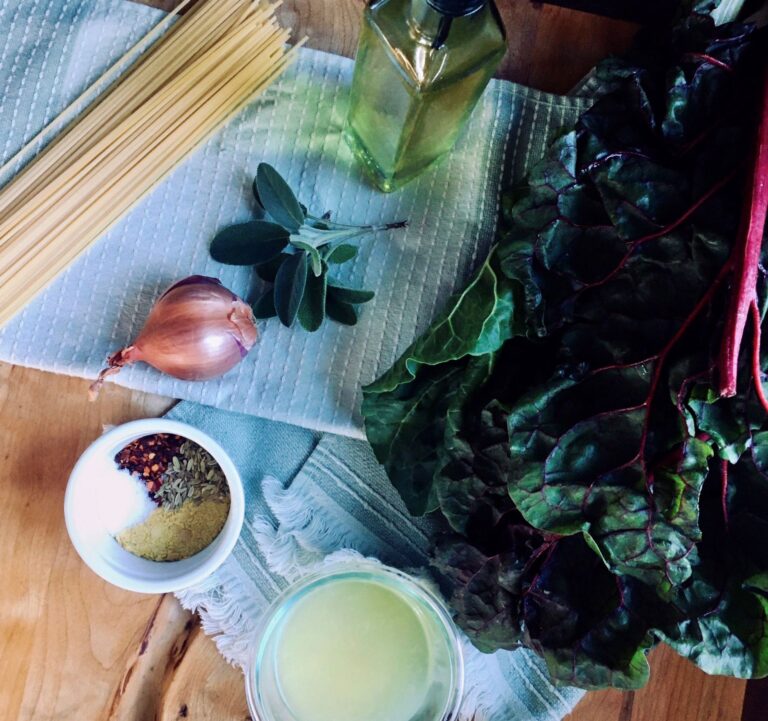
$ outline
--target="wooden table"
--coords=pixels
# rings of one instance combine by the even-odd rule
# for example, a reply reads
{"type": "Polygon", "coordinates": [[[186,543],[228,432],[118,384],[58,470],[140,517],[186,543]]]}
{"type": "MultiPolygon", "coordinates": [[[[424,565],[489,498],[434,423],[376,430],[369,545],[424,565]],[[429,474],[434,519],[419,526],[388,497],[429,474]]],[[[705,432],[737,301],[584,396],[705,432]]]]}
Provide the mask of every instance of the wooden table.
{"type": "MultiPolygon", "coordinates": [[[[67,538],[62,515],[63,493],[69,470],[86,445],[99,435],[104,425],[164,413],[172,401],[109,386],[94,405],[87,401],[87,382],[0,364],[0,548],[4,549],[0,564],[0,719],[148,721],[177,719],[245,721],[248,717],[240,672],[225,664],[195,617],[180,608],[173,596],[143,596],[120,591],[101,581],[80,562],[67,538]]],[[[709,677],[663,647],[652,653],[653,680],[637,693],[600,692],[587,695],[568,721],[764,721],[768,716],[768,684],[709,677]]],[[[565,91],[601,56],[626,46],[633,31],[630,25],[546,6],[532,6],[525,0],[500,0],[510,38],[510,51],[501,72],[502,76],[550,90],[565,91]]],[[[354,0],[286,0],[281,17],[301,35],[308,34],[311,46],[350,55],[354,52],[361,2],[354,0]]],[[[147,1],[166,9],[173,1],[147,1]]]]}

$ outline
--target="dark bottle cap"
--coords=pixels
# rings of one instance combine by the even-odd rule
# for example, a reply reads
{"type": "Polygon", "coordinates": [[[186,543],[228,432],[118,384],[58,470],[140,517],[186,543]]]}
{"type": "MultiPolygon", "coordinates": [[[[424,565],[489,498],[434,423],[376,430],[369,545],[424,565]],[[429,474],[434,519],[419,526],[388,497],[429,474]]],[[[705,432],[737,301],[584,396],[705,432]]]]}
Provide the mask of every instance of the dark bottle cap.
{"type": "Polygon", "coordinates": [[[460,17],[468,15],[480,9],[486,4],[488,0],[427,0],[428,4],[440,13],[450,17],[460,17]]]}

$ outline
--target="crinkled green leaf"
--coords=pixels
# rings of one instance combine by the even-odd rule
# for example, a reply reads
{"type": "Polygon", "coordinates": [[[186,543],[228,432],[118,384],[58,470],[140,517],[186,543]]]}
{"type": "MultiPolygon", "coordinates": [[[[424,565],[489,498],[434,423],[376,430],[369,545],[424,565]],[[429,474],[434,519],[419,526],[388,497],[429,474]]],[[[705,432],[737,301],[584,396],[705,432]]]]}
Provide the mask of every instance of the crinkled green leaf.
{"type": "MultiPolygon", "coordinates": [[[[435,509],[436,499],[433,478],[439,466],[436,450],[442,438],[445,417],[451,397],[461,387],[463,370],[471,356],[487,356],[513,334],[514,321],[514,293],[511,284],[500,281],[497,270],[490,260],[481,267],[472,283],[451,305],[451,309],[438,320],[431,331],[414,344],[388,373],[364,390],[363,413],[366,418],[366,433],[379,460],[385,464],[390,478],[404,497],[411,513],[422,513],[435,509]],[[407,490],[412,485],[414,492],[407,490]]],[[[485,360],[480,365],[489,366],[485,360]]]]}
{"type": "Polygon", "coordinates": [[[652,591],[632,579],[617,580],[579,535],[563,539],[544,537],[525,523],[506,517],[499,526],[492,547],[469,544],[465,538],[453,536],[439,540],[433,563],[447,589],[450,604],[460,625],[481,650],[511,649],[524,645],[534,649],[543,657],[555,682],[589,689],[610,686],[628,689],[641,687],[650,675],[646,654],[655,641],[650,623],[661,603],[652,591]]]}
{"type": "MultiPolygon", "coordinates": [[[[749,678],[768,676],[768,546],[768,479],[748,454],[736,466],[728,465],[727,526],[721,502],[722,474],[715,473],[708,479],[702,521],[703,540],[699,545],[700,560],[691,579],[677,590],[673,598],[671,622],[659,629],[659,635],[677,651],[709,673],[749,678]]],[[[764,445],[764,439],[758,439],[759,445],[764,445]]]]}
{"type": "Polygon", "coordinates": [[[554,680],[559,683],[593,689],[610,686],[627,689],[637,688],[645,684],[650,673],[646,653],[655,642],[650,623],[661,604],[653,592],[633,579],[614,576],[604,568],[600,559],[578,535],[552,543],[552,553],[546,555],[524,595],[522,614],[529,638],[529,645],[542,655],[554,680]]]}
{"type": "Polygon", "coordinates": [[[513,461],[508,493],[531,525],[548,531],[565,534],[588,532],[614,572],[630,575],[658,587],[662,593],[688,578],[699,538],[698,501],[712,448],[694,437],[671,437],[677,448],[670,458],[655,459],[646,430],[649,417],[648,395],[653,368],[641,364],[593,372],[580,380],[559,379],[516,404],[508,419],[509,439],[513,461]]]}
{"type": "Polygon", "coordinates": [[[467,288],[448,303],[448,309],[441,314],[429,330],[408,349],[392,369],[374,383],[364,389],[364,393],[370,397],[389,392],[413,380],[419,371],[420,366],[445,364],[470,356],[478,356],[493,352],[515,333],[515,297],[514,286],[501,276],[492,255],[481,267],[467,288]]]}

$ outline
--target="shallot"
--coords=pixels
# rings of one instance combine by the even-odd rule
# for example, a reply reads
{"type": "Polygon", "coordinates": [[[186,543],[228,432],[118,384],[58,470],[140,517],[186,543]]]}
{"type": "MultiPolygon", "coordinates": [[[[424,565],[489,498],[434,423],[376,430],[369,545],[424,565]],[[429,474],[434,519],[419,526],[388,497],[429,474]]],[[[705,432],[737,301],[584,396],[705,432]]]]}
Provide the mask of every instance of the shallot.
{"type": "Polygon", "coordinates": [[[106,377],[119,372],[123,366],[142,361],[167,374],[183,380],[205,380],[224,375],[244,358],[257,340],[255,320],[250,306],[222,285],[218,279],[202,276],[191,276],[172,285],[155,303],[140,334],[133,343],[110,356],[106,366],[90,389],[91,397],[95,399],[106,377]]]}

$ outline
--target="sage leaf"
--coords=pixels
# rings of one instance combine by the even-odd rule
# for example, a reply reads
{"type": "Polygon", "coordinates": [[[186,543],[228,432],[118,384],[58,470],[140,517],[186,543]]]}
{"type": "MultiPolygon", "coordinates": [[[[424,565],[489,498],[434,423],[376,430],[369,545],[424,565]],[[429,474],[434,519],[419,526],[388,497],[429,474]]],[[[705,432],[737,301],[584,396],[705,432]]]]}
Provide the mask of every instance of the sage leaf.
{"type": "Polygon", "coordinates": [[[263,219],[266,215],[266,210],[265,210],[259,194],[257,184],[255,176],[252,185],[252,190],[255,202],[254,205],[254,215],[259,219],[263,219]]]}
{"type": "Polygon", "coordinates": [[[312,268],[313,276],[318,277],[322,274],[323,264],[319,254],[316,250],[312,253],[310,253],[311,264],[312,268]]]}
{"type": "Polygon", "coordinates": [[[322,273],[318,276],[309,276],[307,280],[305,293],[301,303],[298,315],[298,319],[302,327],[309,332],[314,332],[318,330],[325,319],[326,294],[327,286],[327,277],[325,273],[322,273]]]}
{"type": "Polygon", "coordinates": [[[373,291],[362,289],[355,289],[344,286],[333,280],[329,281],[329,295],[339,302],[351,304],[362,304],[371,300],[375,294],[373,291]]]}
{"type": "Polygon", "coordinates": [[[358,311],[353,305],[335,299],[329,292],[327,297],[325,310],[329,318],[343,325],[354,326],[358,321],[358,311]]]}
{"type": "Polygon", "coordinates": [[[291,256],[281,264],[276,276],[274,290],[274,298],[277,315],[285,327],[290,327],[295,320],[304,295],[307,280],[309,264],[307,253],[301,252],[291,256]]]}
{"type": "Polygon", "coordinates": [[[306,218],[305,222],[308,227],[314,228],[319,230],[328,231],[331,229],[328,221],[324,218],[318,218],[307,211],[306,214],[306,218]]]}
{"type": "Polygon", "coordinates": [[[264,293],[263,293],[253,305],[253,311],[256,319],[267,319],[275,317],[278,314],[275,308],[274,295],[274,289],[271,288],[264,293]]]}
{"type": "Polygon", "coordinates": [[[297,238],[297,236],[291,236],[290,242],[295,247],[306,252],[309,256],[314,277],[319,277],[322,272],[322,259],[319,252],[316,247],[297,238]]]}
{"type": "Polygon", "coordinates": [[[357,247],[349,244],[340,244],[332,249],[328,254],[326,258],[328,263],[337,264],[342,264],[352,259],[357,255],[358,249],[357,247]]]}
{"type": "Polygon", "coordinates": [[[290,255],[286,253],[282,252],[270,260],[269,260],[256,266],[255,270],[259,278],[270,283],[274,283],[278,271],[280,266],[290,255]]]}
{"type": "Polygon", "coordinates": [[[334,231],[324,231],[308,226],[302,226],[296,233],[292,233],[290,237],[291,242],[302,242],[315,248],[319,249],[332,243],[336,234],[334,231]]]}
{"type": "Polygon", "coordinates": [[[297,231],[304,222],[305,215],[299,202],[291,189],[279,173],[269,164],[261,163],[258,168],[255,184],[258,195],[263,206],[269,215],[278,223],[293,232],[297,231]]]}
{"type": "Polygon", "coordinates": [[[254,265],[270,260],[279,254],[288,243],[289,234],[282,226],[262,220],[258,220],[227,227],[217,234],[211,244],[210,252],[215,261],[233,265],[254,265]]]}

